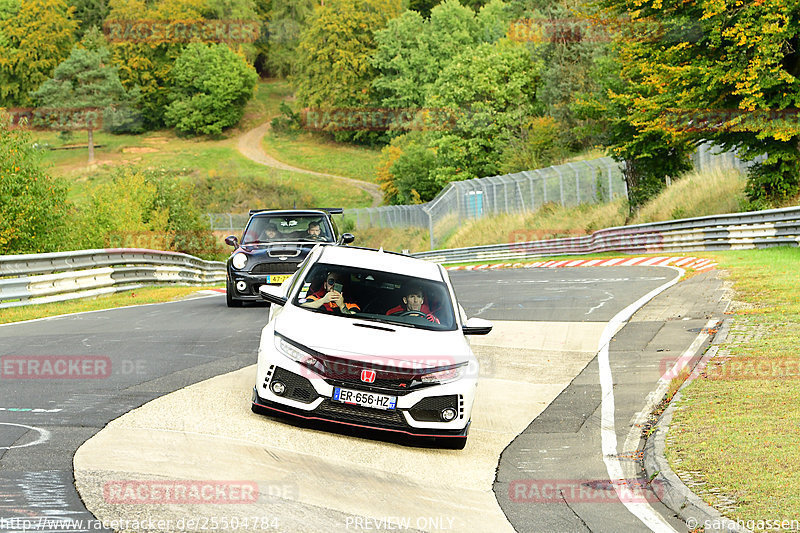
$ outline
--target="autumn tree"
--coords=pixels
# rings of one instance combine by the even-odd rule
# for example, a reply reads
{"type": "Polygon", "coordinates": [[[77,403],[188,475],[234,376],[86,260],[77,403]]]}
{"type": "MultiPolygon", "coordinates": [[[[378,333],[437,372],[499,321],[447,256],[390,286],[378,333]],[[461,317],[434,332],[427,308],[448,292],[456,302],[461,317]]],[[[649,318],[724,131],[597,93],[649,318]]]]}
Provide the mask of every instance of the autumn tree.
{"type": "Polygon", "coordinates": [[[699,0],[691,3],[680,0],[602,0],[601,4],[613,15],[630,22],[623,26],[615,43],[623,66],[623,78],[630,83],[614,98],[619,105],[629,109],[630,123],[639,134],[660,137],[676,144],[683,142],[711,140],[729,149],[738,148],[748,160],[767,153],[767,161],[750,169],[747,193],[751,200],[762,205],[778,204],[800,191],[800,132],[797,126],[797,108],[800,101],[800,39],[800,1],[699,0]]]}
{"type": "Polygon", "coordinates": [[[49,78],[56,66],[68,56],[75,41],[76,22],[73,18],[74,9],[63,0],[21,0],[17,6],[5,6],[5,15],[0,13],[0,105],[13,106],[29,106],[33,103],[30,94],[49,78]]]}
{"type": "MultiPolygon", "coordinates": [[[[376,48],[374,33],[385,27],[388,21],[400,13],[401,0],[329,0],[314,9],[311,23],[303,32],[297,51],[296,75],[294,80],[300,105],[315,108],[357,108],[373,104],[372,81],[377,73],[370,60],[376,48]]],[[[364,137],[366,132],[358,132],[355,137],[364,137]]]]}

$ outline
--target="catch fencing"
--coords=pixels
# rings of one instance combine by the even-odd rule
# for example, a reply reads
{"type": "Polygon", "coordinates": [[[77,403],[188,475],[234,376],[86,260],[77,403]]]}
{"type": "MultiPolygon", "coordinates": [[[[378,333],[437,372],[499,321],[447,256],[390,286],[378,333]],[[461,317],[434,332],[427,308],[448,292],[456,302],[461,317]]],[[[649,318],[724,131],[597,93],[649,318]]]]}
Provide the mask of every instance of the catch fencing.
{"type": "Polygon", "coordinates": [[[221,262],[207,261],[183,253],[138,249],[105,249],[65,252],[0,256],[0,308],[5,308],[83,298],[140,288],[149,285],[179,284],[190,285],[215,284],[226,280],[225,264],[221,262]]]}
{"type": "Polygon", "coordinates": [[[519,242],[415,253],[414,257],[441,263],[496,261],[521,261],[529,258],[548,257],[563,255],[580,255],[605,252],[642,253],[671,253],[766,248],[780,246],[800,246],[800,207],[789,208],[692,218],[663,222],[610,228],[597,231],[588,236],[519,242]]]}
{"type": "Polygon", "coordinates": [[[347,211],[348,216],[354,216],[356,228],[375,227],[427,227],[430,233],[430,244],[433,249],[466,221],[489,215],[534,211],[546,203],[553,202],[565,206],[613,201],[616,197],[628,195],[620,165],[609,157],[590,160],[583,160],[545,168],[498,176],[451,182],[432,200],[426,204],[353,209],[347,211]]]}
{"type": "MultiPolygon", "coordinates": [[[[396,228],[413,227],[427,228],[430,236],[430,247],[433,251],[466,221],[489,215],[530,212],[547,203],[571,206],[587,203],[609,202],[619,197],[627,197],[627,187],[620,164],[609,157],[582,160],[545,168],[503,175],[453,182],[449,184],[431,201],[423,204],[347,209],[346,216],[352,218],[357,230],[372,227],[396,228]]],[[[694,167],[702,172],[718,168],[733,168],[744,171],[764,157],[748,163],[741,160],[735,151],[725,151],[709,142],[699,145],[693,156],[694,167]]],[[[248,216],[241,214],[207,214],[212,230],[241,231],[247,223],[248,216]]]]}

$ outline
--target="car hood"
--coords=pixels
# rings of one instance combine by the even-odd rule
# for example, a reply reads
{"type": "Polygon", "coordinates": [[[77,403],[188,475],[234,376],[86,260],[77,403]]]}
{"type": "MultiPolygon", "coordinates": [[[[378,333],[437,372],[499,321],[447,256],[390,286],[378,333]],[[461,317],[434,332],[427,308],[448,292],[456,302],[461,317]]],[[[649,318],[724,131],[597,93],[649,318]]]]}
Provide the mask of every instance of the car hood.
{"type": "Polygon", "coordinates": [[[434,331],[318,313],[302,309],[285,309],[275,320],[275,331],[296,342],[327,355],[380,364],[405,362],[416,368],[439,367],[471,361],[474,357],[466,339],[460,330],[448,331],[434,331]]]}
{"type": "Polygon", "coordinates": [[[253,245],[242,245],[241,249],[253,257],[264,258],[274,258],[280,260],[281,256],[287,259],[303,259],[318,242],[280,242],[280,243],[253,245]]]}

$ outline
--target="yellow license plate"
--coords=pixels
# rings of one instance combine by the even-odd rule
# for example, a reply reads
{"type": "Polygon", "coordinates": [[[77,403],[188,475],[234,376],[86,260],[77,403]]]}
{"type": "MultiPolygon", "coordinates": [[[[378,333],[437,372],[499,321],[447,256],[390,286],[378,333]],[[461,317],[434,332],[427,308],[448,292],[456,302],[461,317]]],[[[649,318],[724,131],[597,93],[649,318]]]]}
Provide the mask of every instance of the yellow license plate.
{"type": "Polygon", "coordinates": [[[268,275],[267,278],[266,282],[268,283],[277,284],[283,283],[283,282],[291,277],[291,274],[282,274],[278,275],[268,275]]]}

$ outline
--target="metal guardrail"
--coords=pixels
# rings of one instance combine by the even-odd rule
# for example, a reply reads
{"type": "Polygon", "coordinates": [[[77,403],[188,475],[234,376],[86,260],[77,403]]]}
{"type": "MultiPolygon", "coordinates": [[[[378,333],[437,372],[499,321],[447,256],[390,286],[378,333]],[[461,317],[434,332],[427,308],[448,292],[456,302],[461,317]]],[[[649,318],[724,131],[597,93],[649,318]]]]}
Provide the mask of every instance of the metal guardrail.
{"type": "Polygon", "coordinates": [[[0,308],[5,308],[83,298],[140,288],[148,285],[173,283],[197,285],[218,283],[225,280],[225,263],[204,260],[182,253],[141,249],[100,249],[68,252],[0,256],[0,308]]]}
{"type": "Polygon", "coordinates": [[[586,236],[511,243],[415,253],[413,257],[443,263],[501,260],[514,260],[559,255],[580,255],[605,252],[646,253],[688,252],[764,248],[778,246],[800,246],[800,207],[788,208],[693,218],[646,224],[617,227],[600,230],[586,236]]]}

